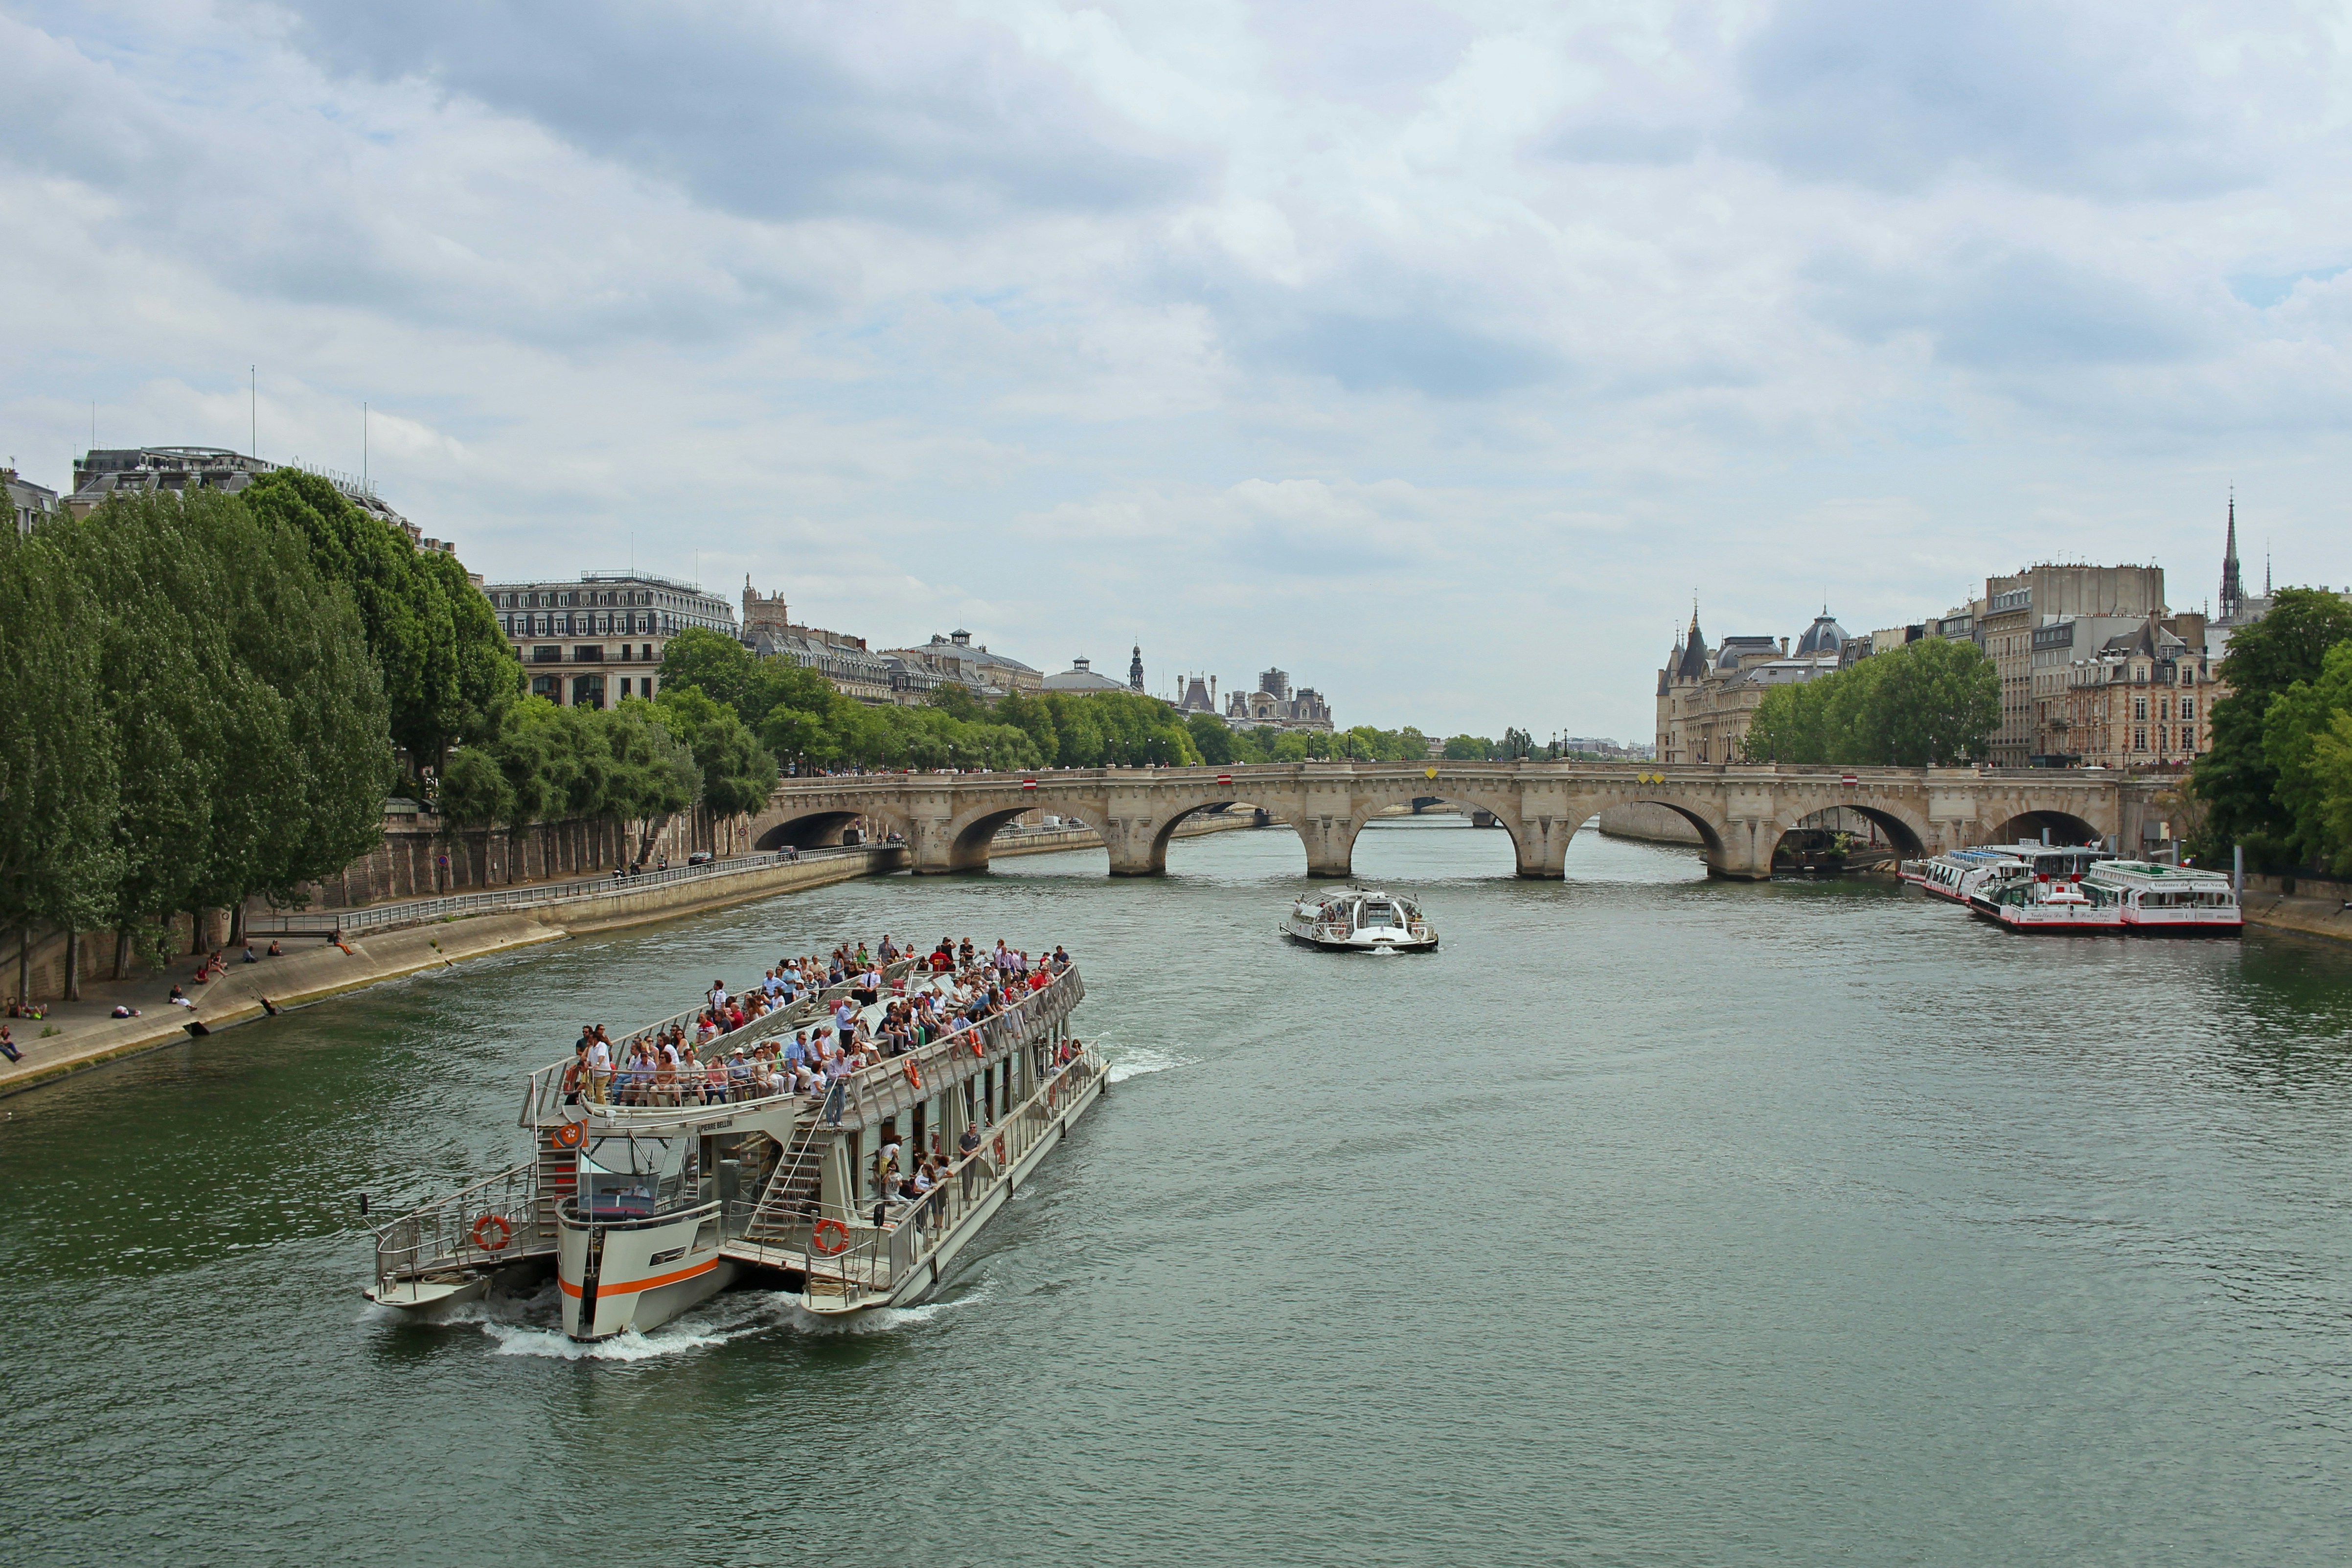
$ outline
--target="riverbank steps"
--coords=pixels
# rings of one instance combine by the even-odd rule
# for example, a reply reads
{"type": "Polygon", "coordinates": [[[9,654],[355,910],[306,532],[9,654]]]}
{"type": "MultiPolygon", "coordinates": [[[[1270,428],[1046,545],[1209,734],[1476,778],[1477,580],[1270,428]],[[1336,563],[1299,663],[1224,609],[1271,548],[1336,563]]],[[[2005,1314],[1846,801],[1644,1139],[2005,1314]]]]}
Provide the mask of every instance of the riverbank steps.
{"type": "Polygon", "coordinates": [[[1360,874],[1422,900],[1447,941],[1413,959],[1309,951],[1276,933],[1281,908],[1311,883],[1291,834],[1224,832],[1178,846],[1166,879],[1112,882],[1100,852],[1020,857],[983,877],[867,878],[640,927],[494,953],[52,1085],[0,1109],[0,1361],[11,1436],[0,1512],[11,1568],[104,1562],[503,1565],[598,1549],[662,1563],[794,1565],[883,1531],[877,1554],[924,1564],[1780,1565],[1799,1563],[2336,1564],[2352,1557],[2341,1479],[2351,1459],[2352,953],[2303,939],[2029,942],[1885,882],[1710,883],[1691,853],[1580,834],[1565,883],[1517,880],[1507,837],[1451,819],[1368,827],[1360,874]],[[382,1217],[518,1158],[520,1075],[566,1054],[582,1021],[651,1019],[796,953],[885,932],[920,948],[949,934],[1074,955],[1087,980],[1077,1025],[1125,1075],[922,1307],[828,1331],[757,1288],[728,1293],[650,1336],[568,1347],[550,1298],[502,1303],[439,1327],[387,1321],[356,1298],[373,1260],[358,1194],[382,1217]]]}

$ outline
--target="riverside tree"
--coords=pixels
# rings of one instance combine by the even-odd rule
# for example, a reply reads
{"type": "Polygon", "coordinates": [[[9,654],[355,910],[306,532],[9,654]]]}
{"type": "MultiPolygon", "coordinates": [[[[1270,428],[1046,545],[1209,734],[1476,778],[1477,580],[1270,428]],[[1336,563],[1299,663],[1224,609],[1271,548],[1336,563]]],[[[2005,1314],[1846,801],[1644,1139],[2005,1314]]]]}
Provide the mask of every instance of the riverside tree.
{"type": "Polygon", "coordinates": [[[448,747],[460,737],[487,736],[498,727],[502,711],[520,692],[523,675],[486,596],[475,590],[454,557],[417,550],[396,528],[364,511],[326,479],[298,470],[280,467],[257,478],[238,497],[260,517],[289,530],[306,542],[318,571],[351,591],[389,705],[391,736],[417,768],[443,767],[448,747]]]}
{"type": "Polygon", "coordinates": [[[27,994],[30,935],[39,925],[77,931],[98,924],[110,910],[123,859],[112,831],[119,802],[119,758],[109,717],[99,645],[100,604],[57,544],[52,524],[28,538],[0,528],[0,926],[16,933],[16,995],[27,994]]]}
{"type": "Polygon", "coordinates": [[[102,835],[76,851],[76,863],[104,866],[103,888],[51,917],[68,927],[104,922],[121,931],[118,975],[135,944],[160,955],[163,925],[177,912],[241,904],[253,893],[289,897],[302,883],[332,873],[374,843],[392,762],[381,684],[351,595],[316,572],[303,541],[218,492],[114,497],[86,518],[46,524],[32,558],[68,575],[83,598],[76,624],[89,658],[89,708],[74,729],[107,756],[84,766],[108,805],[102,835]]]}
{"type": "Polygon", "coordinates": [[[2299,781],[2283,800],[2281,762],[2294,763],[2296,745],[2315,746],[2317,737],[2333,727],[2308,711],[2308,700],[2290,703],[2277,747],[2270,744],[2272,705],[2299,684],[2321,683],[2329,652],[2352,637],[2352,604],[2326,589],[2282,589],[2263,618],[2235,632],[2216,675],[2230,690],[2210,710],[2210,747],[2191,764],[2190,787],[2205,814],[2190,847],[2200,859],[2222,860],[2236,844],[2257,867],[2285,868],[2318,850],[2309,830],[2319,799],[2299,781]]]}
{"type": "Polygon", "coordinates": [[[1990,660],[1972,643],[1931,638],[1862,660],[1844,671],[1768,691],[1754,712],[1743,744],[1747,761],[1807,764],[1946,766],[1985,754],[2000,718],[1998,674],[1990,660]]]}

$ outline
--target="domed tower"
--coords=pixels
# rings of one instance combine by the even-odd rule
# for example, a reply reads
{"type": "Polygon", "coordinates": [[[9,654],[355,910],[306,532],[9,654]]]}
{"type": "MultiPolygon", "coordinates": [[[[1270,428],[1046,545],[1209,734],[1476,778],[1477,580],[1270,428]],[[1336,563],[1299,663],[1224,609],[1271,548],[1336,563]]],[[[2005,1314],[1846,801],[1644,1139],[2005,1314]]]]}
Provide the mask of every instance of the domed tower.
{"type": "Polygon", "coordinates": [[[1793,655],[1801,658],[1825,654],[1839,655],[1848,634],[1830,615],[1825,608],[1800,639],[1793,655]]]}
{"type": "Polygon", "coordinates": [[[1140,654],[1139,643],[1133,647],[1129,674],[1129,685],[1133,691],[1141,692],[1145,689],[1144,668],[1140,654]]]}

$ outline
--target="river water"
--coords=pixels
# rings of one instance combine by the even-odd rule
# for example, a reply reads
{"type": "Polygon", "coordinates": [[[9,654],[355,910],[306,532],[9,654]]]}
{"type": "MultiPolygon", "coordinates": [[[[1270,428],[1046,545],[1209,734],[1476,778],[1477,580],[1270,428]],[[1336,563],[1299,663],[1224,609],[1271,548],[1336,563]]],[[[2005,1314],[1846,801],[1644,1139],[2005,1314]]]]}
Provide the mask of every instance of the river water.
{"type": "Polygon", "coordinates": [[[1690,852],[1580,835],[1563,883],[1514,881],[1507,840],[1454,821],[1376,825],[1358,846],[1359,875],[1422,894],[1445,941],[1423,957],[1318,955],[1273,934],[1304,858],[1283,830],[1180,842],[1165,880],[1108,882],[1097,852],[1009,860],[986,877],[854,883],[388,985],[2,1104],[0,1555],[11,1563],[2341,1563],[2351,1557],[2352,958],[2323,946],[2257,935],[2238,944],[2016,937],[1884,885],[1709,884],[1690,852]],[[1089,982],[1080,1030],[1108,1040],[1121,1079],[930,1304],[836,1327],[740,1291],[652,1335],[583,1353],[551,1333],[549,1302],[434,1328],[390,1322],[357,1298],[371,1257],[354,1205],[414,1202],[520,1157],[518,1075],[564,1052],[579,1021],[649,1019],[791,952],[881,932],[1071,948],[1089,982]]]}

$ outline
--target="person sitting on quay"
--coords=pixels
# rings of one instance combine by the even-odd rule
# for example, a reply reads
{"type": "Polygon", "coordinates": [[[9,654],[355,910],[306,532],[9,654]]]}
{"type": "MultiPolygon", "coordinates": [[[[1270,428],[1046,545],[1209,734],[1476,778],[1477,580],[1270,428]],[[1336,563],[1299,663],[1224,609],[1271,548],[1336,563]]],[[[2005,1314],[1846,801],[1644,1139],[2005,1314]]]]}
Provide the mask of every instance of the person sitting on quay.
{"type": "Polygon", "coordinates": [[[265,956],[273,957],[284,956],[282,946],[277,939],[273,939],[266,951],[265,956]]]}
{"type": "Polygon", "coordinates": [[[171,988],[171,993],[168,1000],[170,1004],[193,1009],[196,1005],[194,1000],[188,998],[180,985],[175,982],[171,988]]]}
{"type": "Polygon", "coordinates": [[[131,1019],[142,1016],[139,1009],[125,1003],[117,1003],[109,1015],[114,1019],[131,1019]]]}

